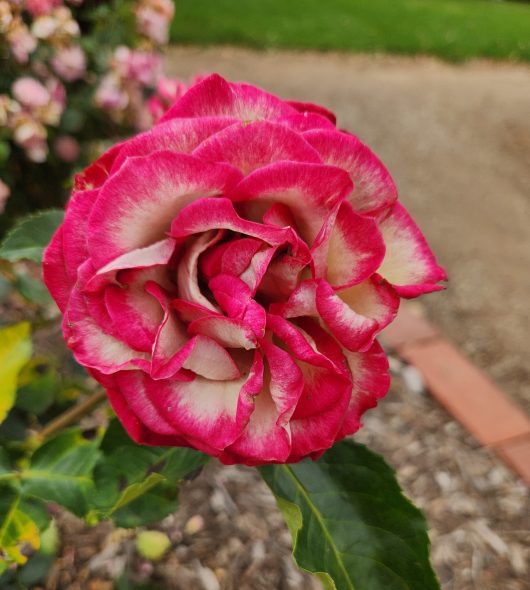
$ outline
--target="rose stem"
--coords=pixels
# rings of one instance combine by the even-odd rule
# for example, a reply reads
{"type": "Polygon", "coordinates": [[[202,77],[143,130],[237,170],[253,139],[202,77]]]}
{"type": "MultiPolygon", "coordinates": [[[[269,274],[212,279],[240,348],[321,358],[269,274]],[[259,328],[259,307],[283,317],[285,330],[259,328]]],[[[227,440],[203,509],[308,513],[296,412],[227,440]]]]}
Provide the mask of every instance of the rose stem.
{"type": "Polygon", "coordinates": [[[106,392],[103,390],[98,390],[89,396],[89,397],[70,408],[49,422],[38,434],[39,439],[44,440],[48,438],[60,430],[76,422],[82,417],[87,414],[106,398],[106,392]]]}

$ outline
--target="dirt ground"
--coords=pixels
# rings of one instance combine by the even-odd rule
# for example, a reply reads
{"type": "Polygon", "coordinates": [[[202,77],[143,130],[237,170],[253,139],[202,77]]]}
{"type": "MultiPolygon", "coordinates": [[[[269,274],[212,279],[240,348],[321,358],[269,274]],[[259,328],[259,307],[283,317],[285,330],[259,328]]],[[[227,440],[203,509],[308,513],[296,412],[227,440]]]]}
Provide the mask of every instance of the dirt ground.
{"type": "Polygon", "coordinates": [[[228,48],[174,48],[167,57],[170,73],[184,78],[199,72],[216,71],[232,79],[250,81],[285,97],[319,102],[337,112],[339,125],[355,133],[379,154],[397,181],[402,199],[418,220],[438,256],[449,272],[450,282],[447,292],[422,299],[430,318],[504,388],[530,412],[530,314],[528,310],[530,297],[530,70],[528,66],[479,62],[462,65],[445,64],[434,59],[283,52],[258,52],[228,48]]]}

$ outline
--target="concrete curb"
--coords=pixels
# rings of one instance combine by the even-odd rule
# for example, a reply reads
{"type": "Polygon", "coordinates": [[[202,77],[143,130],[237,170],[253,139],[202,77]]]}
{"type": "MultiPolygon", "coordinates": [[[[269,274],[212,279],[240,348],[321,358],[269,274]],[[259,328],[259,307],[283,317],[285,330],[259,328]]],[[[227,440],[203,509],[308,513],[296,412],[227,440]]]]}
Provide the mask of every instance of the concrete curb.
{"type": "Polygon", "coordinates": [[[439,333],[434,326],[414,310],[413,304],[405,303],[401,307],[398,317],[381,335],[383,345],[397,354],[420,371],[430,392],[481,444],[494,450],[502,460],[510,466],[526,484],[530,486],[530,417],[460,351],[439,333]]]}

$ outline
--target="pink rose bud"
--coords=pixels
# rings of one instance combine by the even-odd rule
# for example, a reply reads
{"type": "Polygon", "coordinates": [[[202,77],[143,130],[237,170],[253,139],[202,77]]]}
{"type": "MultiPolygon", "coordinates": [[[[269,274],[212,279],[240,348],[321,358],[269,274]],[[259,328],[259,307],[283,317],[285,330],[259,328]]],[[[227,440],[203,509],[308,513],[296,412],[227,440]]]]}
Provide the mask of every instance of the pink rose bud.
{"type": "Polygon", "coordinates": [[[131,79],[138,82],[144,86],[154,86],[160,77],[162,64],[161,57],[157,54],[152,52],[136,50],[131,50],[123,45],[115,49],[114,58],[116,69],[120,76],[125,79],[131,79]]]}
{"type": "Polygon", "coordinates": [[[39,16],[48,14],[57,6],[61,5],[62,0],[25,0],[25,6],[32,16],[39,16]]]}
{"type": "Polygon", "coordinates": [[[30,77],[21,77],[14,82],[12,88],[13,95],[16,100],[29,109],[35,109],[46,106],[50,101],[50,94],[46,88],[38,81],[30,77]]]}
{"type": "Polygon", "coordinates": [[[69,82],[70,82],[80,79],[84,74],[86,70],[86,57],[82,48],[76,44],[75,45],[58,50],[51,60],[51,64],[54,70],[60,77],[69,82]]]}
{"type": "Polygon", "coordinates": [[[29,61],[29,55],[37,48],[37,41],[31,33],[24,23],[19,23],[14,27],[10,28],[6,35],[8,41],[12,52],[17,62],[25,64],[29,61]]]}
{"type": "Polygon", "coordinates": [[[0,179],[0,215],[4,212],[7,201],[10,195],[10,189],[8,185],[6,184],[0,179]]]}
{"type": "Polygon", "coordinates": [[[194,447],[225,462],[252,465],[293,462],[309,457],[316,459],[335,442],[359,430],[362,415],[385,395],[389,386],[388,360],[376,337],[395,318],[400,300],[439,290],[446,276],[414,220],[398,199],[396,187],[387,169],[373,152],[355,136],[336,128],[334,114],[316,104],[285,101],[249,84],[231,83],[214,74],[202,80],[176,101],[153,129],[114,146],[77,177],[64,221],[44,253],[43,278],[64,316],[64,336],[75,357],[106,388],[112,407],[132,438],[139,444],[194,447]]]}
{"type": "Polygon", "coordinates": [[[113,111],[125,109],[128,106],[129,98],[127,94],[120,86],[119,80],[111,74],[107,74],[102,80],[96,91],[94,98],[96,105],[105,110],[113,111]]]}
{"type": "Polygon", "coordinates": [[[140,8],[137,12],[137,21],[138,31],[156,43],[160,45],[168,43],[169,23],[166,17],[162,14],[149,8],[140,8]]]}
{"type": "Polygon", "coordinates": [[[79,158],[80,152],[80,148],[79,144],[76,139],[71,136],[65,135],[57,138],[54,143],[54,150],[57,156],[64,161],[70,163],[75,161],[79,158]]]}

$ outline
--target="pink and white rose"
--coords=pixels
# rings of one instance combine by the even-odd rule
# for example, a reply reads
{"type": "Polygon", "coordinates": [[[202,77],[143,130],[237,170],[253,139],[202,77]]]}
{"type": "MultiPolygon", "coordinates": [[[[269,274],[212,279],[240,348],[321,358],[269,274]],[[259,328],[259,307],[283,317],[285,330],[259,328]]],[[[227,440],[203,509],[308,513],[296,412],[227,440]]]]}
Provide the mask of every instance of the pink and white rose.
{"type": "Polygon", "coordinates": [[[133,439],[140,443],[195,447],[228,463],[260,464],[297,461],[306,456],[317,457],[338,440],[359,430],[362,413],[386,394],[389,385],[388,362],[375,336],[395,318],[400,300],[441,289],[439,282],[446,278],[417,225],[397,197],[395,184],[378,157],[354,135],[336,129],[334,116],[321,106],[282,100],[248,84],[231,84],[215,74],[192,87],[151,130],[115,146],[77,177],[64,221],[45,252],[44,280],[64,315],[63,333],[77,360],[106,388],[112,406],[133,439]]]}
{"type": "Polygon", "coordinates": [[[64,80],[68,82],[73,82],[83,77],[86,71],[86,57],[82,48],[76,44],[71,46],[62,48],[57,51],[51,60],[51,64],[55,72],[64,80]]]}

